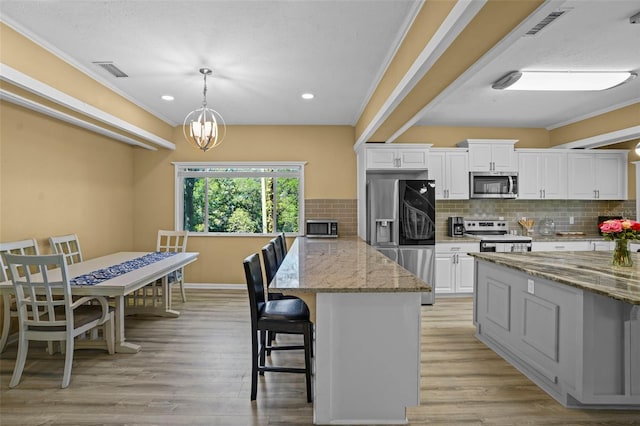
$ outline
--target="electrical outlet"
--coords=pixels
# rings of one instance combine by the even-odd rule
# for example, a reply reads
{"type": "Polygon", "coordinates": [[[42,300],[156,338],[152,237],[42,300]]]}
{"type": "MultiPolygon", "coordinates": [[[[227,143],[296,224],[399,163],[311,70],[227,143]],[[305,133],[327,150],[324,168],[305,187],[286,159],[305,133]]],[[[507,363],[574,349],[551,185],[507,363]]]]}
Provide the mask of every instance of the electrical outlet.
{"type": "Polygon", "coordinates": [[[569,218],[569,224],[572,225],[574,224],[574,218],[575,217],[571,216],[569,218]]]}
{"type": "Polygon", "coordinates": [[[532,279],[528,279],[528,287],[527,289],[528,293],[533,294],[534,294],[534,280],[532,279]]]}

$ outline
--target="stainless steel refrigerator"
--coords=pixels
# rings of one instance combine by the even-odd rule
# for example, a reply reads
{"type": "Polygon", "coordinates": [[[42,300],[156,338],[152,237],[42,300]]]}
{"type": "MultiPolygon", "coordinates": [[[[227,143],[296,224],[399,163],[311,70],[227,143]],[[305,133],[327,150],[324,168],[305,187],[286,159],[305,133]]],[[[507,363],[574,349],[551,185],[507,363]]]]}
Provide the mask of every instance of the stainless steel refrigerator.
{"type": "Polygon", "coordinates": [[[433,304],[435,300],[435,181],[423,179],[405,179],[387,178],[383,176],[368,176],[367,187],[367,243],[375,248],[432,286],[433,290],[429,293],[422,293],[422,304],[433,304]]]}

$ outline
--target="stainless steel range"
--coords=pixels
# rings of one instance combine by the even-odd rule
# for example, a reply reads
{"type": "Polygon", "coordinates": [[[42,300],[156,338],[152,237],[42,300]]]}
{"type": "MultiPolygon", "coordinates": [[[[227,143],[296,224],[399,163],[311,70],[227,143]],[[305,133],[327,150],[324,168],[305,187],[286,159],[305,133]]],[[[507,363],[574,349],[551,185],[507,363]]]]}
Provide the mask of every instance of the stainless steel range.
{"type": "Polygon", "coordinates": [[[506,220],[491,219],[465,219],[463,220],[466,236],[478,239],[480,240],[480,252],[524,252],[531,251],[532,243],[531,237],[515,235],[509,234],[508,223],[506,220]]]}

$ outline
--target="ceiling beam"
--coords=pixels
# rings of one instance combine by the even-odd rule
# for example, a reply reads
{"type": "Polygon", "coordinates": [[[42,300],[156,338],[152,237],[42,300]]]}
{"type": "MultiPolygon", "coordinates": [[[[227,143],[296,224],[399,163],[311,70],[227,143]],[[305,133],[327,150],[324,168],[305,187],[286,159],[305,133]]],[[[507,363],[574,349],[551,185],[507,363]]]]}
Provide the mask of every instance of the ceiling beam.
{"type": "Polygon", "coordinates": [[[171,150],[176,150],[175,144],[130,123],[58,90],[15,69],[6,64],[0,63],[0,79],[63,107],[120,130],[133,136],[149,142],[157,146],[171,150]]]}
{"type": "MultiPolygon", "coordinates": [[[[394,109],[368,140],[380,142],[388,142],[399,137],[398,131],[409,127],[408,123],[415,119],[424,108],[437,97],[497,44],[520,26],[522,22],[541,7],[548,3],[543,0],[522,0],[520,1],[488,1],[473,17],[445,52],[441,54],[419,81],[394,109]]],[[[450,113],[455,114],[455,110],[450,113]]]]}
{"type": "Polygon", "coordinates": [[[585,149],[596,148],[637,139],[640,139],[640,125],[627,128],[606,133],[566,143],[554,146],[553,148],[568,148],[575,149],[580,148],[585,149]]]}
{"type": "Polygon", "coordinates": [[[127,144],[144,148],[148,150],[157,151],[156,147],[148,145],[136,140],[107,129],[79,118],[62,112],[56,109],[49,107],[30,99],[25,98],[0,88],[0,99],[15,104],[76,126],[127,144]]]}
{"type": "MultiPolygon", "coordinates": [[[[354,150],[367,141],[389,116],[393,111],[428,71],[431,67],[453,42],[460,33],[479,11],[487,0],[479,0],[475,1],[457,1],[431,38],[399,82],[387,97],[372,119],[357,137],[354,146],[354,150]]],[[[428,13],[423,4],[422,13],[428,13]]],[[[413,25],[419,25],[421,21],[414,21],[413,25]]],[[[403,43],[407,41],[406,37],[403,43]]]]}

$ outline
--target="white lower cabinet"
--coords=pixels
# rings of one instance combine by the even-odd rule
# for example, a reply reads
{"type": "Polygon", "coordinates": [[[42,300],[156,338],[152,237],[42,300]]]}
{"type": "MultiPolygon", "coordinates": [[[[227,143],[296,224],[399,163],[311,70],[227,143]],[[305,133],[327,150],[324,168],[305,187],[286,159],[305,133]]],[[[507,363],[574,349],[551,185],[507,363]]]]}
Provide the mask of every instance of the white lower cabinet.
{"type": "Polygon", "coordinates": [[[474,289],[473,285],[474,281],[474,258],[466,254],[472,252],[479,252],[479,243],[438,243],[436,246],[436,263],[435,286],[436,294],[472,293],[474,289]]]}
{"type": "Polygon", "coordinates": [[[534,241],[532,244],[532,251],[606,251],[613,250],[613,241],[599,240],[584,240],[580,241],[550,241],[538,242],[534,241]]]}
{"type": "Polygon", "coordinates": [[[532,241],[532,251],[588,251],[592,250],[590,241],[582,240],[584,241],[548,241],[540,242],[532,241]]]}
{"type": "Polygon", "coordinates": [[[613,250],[614,246],[615,243],[612,241],[600,240],[598,241],[591,241],[589,242],[590,246],[590,250],[595,251],[608,251],[613,250]]]}

